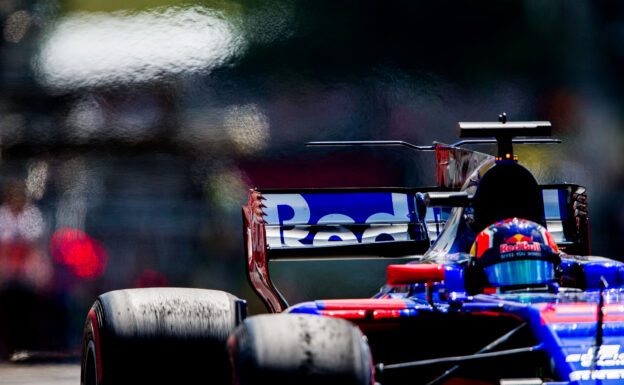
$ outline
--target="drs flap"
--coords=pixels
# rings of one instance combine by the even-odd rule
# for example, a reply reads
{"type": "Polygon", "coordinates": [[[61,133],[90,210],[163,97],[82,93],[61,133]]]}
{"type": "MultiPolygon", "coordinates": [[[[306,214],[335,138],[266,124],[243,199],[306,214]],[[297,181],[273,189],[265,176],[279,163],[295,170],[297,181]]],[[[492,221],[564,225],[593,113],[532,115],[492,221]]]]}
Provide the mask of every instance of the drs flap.
{"type": "Polygon", "coordinates": [[[408,242],[428,240],[423,222],[419,219],[415,209],[415,195],[410,192],[394,192],[390,191],[344,192],[339,191],[325,192],[310,191],[299,193],[262,192],[264,207],[267,250],[312,248],[382,243],[386,242],[408,242]]]}

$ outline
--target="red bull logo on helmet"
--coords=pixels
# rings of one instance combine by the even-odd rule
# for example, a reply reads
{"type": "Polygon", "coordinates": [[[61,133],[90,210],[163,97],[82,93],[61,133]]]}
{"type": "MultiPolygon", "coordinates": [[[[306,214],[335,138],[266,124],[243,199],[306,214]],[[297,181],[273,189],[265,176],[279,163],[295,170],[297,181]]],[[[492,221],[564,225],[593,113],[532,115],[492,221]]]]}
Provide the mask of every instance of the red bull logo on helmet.
{"type": "Polygon", "coordinates": [[[533,241],[532,237],[527,236],[522,234],[517,234],[510,237],[505,240],[505,243],[500,245],[500,253],[506,253],[518,251],[542,251],[539,243],[533,241]]]}
{"type": "Polygon", "coordinates": [[[510,218],[495,223],[478,234],[474,242],[470,251],[471,255],[481,258],[487,251],[494,250],[500,255],[505,254],[505,258],[512,258],[511,253],[518,252],[535,257],[539,255],[543,252],[549,252],[549,247],[554,253],[558,252],[557,245],[551,234],[542,226],[538,224],[524,219],[514,218],[510,218]]]}
{"type": "Polygon", "coordinates": [[[532,237],[529,237],[522,234],[517,234],[507,239],[506,238],[505,243],[510,244],[510,243],[527,242],[533,242],[533,241],[532,237]]]}
{"type": "Polygon", "coordinates": [[[500,247],[500,254],[518,251],[541,251],[541,247],[539,243],[528,241],[524,241],[520,242],[516,242],[501,244],[500,247]]]}

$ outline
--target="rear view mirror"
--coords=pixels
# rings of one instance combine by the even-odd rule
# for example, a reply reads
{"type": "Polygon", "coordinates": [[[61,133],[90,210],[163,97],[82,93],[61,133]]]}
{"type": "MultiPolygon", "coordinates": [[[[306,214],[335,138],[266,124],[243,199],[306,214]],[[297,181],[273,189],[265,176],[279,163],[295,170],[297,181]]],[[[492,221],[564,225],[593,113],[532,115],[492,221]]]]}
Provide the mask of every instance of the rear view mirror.
{"type": "Polygon", "coordinates": [[[387,283],[390,285],[404,285],[420,283],[427,283],[444,281],[445,275],[444,264],[404,264],[402,265],[389,265],[387,269],[387,283]]]}

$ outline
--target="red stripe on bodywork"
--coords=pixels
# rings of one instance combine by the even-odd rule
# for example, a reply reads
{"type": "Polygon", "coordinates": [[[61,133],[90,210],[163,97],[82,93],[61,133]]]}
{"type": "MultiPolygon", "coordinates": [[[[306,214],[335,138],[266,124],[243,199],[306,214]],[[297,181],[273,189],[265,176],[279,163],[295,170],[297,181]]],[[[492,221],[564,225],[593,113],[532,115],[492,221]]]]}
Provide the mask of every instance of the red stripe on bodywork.
{"type": "Polygon", "coordinates": [[[319,301],[323,310],[358,310],[381,309],[406,309],[407,305],[405,301],[400,299],[346,299],[342,300],[327,300],[319,301]]]}
{"type": "MultiPolygon", "coordinates": [[[[559,323],[592,322],[597,322],[597,305],[586,303],[568,303],[564,304],[548,304],[544,305],[540,312],[542,324],[559,323]]],[[[613,322],[624,321],[624,305],[613,304],[604,306],[604,322],[613,322]]]]}
{"type": "Polygon", "coordinates": [[[101,355],[100,340],[99,331],[99,327],[94,309],[92,308],[88,314],[88,319],[90,320],[92,327],[94,339],[95,340],[96,356],[97,370],[98,382],[102,382],[102,372],[101,355]]]}
{"type": "Polygon", "coordinates": [[[474,315],[478,315],[492,317],[508,317],[516,319],[519,321],[523,321],[522,318],[517,315],[512,313],[508,313],[491,311],[474,311],[476,312],[471,312],[466,314],[474,315]]]}
{"type": "Polygon", "coordinates": [[[333,317],[353,320],[360,319],[364,319],[366,316],[366,310],[321,310],[321,314],[324,316],[328,316],[333,317]]]}
{"type": "Polygon", "coordinates": [[[382,310],[377,310],[373,311],[373,319],[377,320],[380,319],[397,318],[401,317],[400,310],[393,309],[389,310],[388,309],[384,309],[382,310]]]}

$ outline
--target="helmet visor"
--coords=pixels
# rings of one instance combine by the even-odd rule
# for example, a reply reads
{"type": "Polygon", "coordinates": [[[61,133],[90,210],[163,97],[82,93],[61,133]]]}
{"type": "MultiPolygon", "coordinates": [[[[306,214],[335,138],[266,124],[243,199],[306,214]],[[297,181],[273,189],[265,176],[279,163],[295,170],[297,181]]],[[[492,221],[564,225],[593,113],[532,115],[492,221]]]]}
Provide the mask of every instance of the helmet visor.
{"type": "Polygon", "coordinates": [[[514,260],[497,263],[484,268],[486,275],[491,286],[497,287],[499,286],[522,285],[548,283],[554,281],[554,272],[553,263],[549,261],[536,259],[526,259],[524,260],[514,260]]]}

